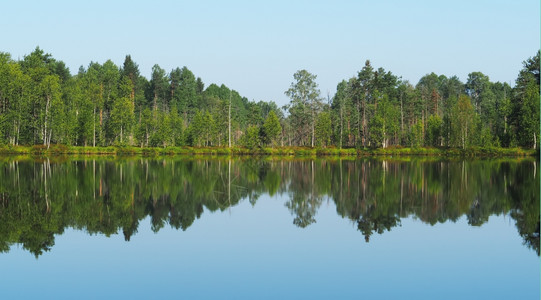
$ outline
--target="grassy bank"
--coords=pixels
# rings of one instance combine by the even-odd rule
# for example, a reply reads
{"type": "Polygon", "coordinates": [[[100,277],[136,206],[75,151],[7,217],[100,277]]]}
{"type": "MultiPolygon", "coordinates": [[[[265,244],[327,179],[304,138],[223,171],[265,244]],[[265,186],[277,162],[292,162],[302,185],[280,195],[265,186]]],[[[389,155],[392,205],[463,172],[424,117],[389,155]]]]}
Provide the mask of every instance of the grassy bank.
{"type": "Polygon", "coordinates": [[[260,148],[252,149],[237,147],[228,148],[222,147],[168,147],[164,148],[152,147],[147,148],[133,147],[91,147],[56,145],[47,146],[37,145],[35,146],[0,146],[0,155],[21,155],[44,156],[75,155],[97,155],[120,156],[160,156],[183,155],[231,155],[235,156],[252,155],[289,156],[299,157],[322,156],[346,156],[353,157],[358,156],[362,157],[367,156],[446,156],[479,157],[522,156],[530,156],[539,155],[538,150],[517,148],[474,147],[465,149],[453,148],[404,148],[400,147],[369,149],[353,149],[294,147],[260,148]]]}

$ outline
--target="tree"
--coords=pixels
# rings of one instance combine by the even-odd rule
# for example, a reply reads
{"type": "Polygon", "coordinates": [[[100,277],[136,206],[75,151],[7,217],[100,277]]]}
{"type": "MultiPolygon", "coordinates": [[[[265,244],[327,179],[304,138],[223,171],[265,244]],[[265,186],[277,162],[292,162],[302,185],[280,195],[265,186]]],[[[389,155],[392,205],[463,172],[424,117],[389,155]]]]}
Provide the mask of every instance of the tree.
{"type": "Polygon", "coordinates": [[[260,130],[259,127],[255,126],[249,126],[246,131],[242,137],[240,142],[242,146],[243,146],[250,149],[254,149],[259,146],[260,142],[259,134],[260,130]]]}
{"type": "Polygon", "coordinates": [[[540,67],[539,65],[540,57],[539,51],[534,58],[530,58],[523,63],[523,68],[519,73],[513,93],[512,104],[512,111],[510,119],[515,128],[515,133],[520,146],[537,148],[539,141],[539,125],[540,121],[539,100],[539,92],[540,88],[539,81],[540,67]]]}
{"type": "Polygon", "coordinates": [[[182,118],[180,117],[178,112],[175,106],[173,106],[170,112],[169,121],[170,119],[171,133],[172,131],[171,136],[170,144],[173,146],[180,146],[184,144],[184,137],[183,135],[184,131],[184,127],[182,118]]]}
{"type": "Polygon", "coordinates": [[[332,129],[331,118],[329,112],[323,112],[318,115],[316,126],[316,140],[317,146],[326,147],[331,144],[332,129]]]}
{"type": "Polygon", "coordinates": [[[75,78],[75,83],[73,99],[75,103],[76,137],[77,145],[81,145],[86,146],[93,143],[94,139],[94,125],[95,125],[93,117],[94,115],[93,104],[92,100],[88,97],[88,90],[87,88],[89,84],[88,78],[86,72],[82,66],[75,78]]]}
{"type": "Polygon", "coordinates": [[[188,134],[189,144],[193,146],[200,147],[203,145],[204,141],[205,126],[204,121],[204,116],[200,111],[196,111],[196,112],[187,130],[188,134]]]}
{"type": "Polygon", "coordinates": [[[140,122],[137,124],[136,129],[135,137],[141,147],[150,145],[149,144],[150,138],[153,125],[152,115],[150,109],[147,107],[142,111],[140,119],[140,122]]]}
{"type": "Polygon", "coordinates": [[[203,134],[205,141],[205,146],[211,146],[215,144],[216,136],[216,124],[214,119],[212,115],[208,110],[204,115],[203,122],[204,126],[203,127],[203,134]]]}
{"type": "Polygon", "coordinates": [[[427,121],[426,140],[427,144],[434,147],[440,146],[441,142],[441,134],[442,122],[441,118],[437,115],[430,115],[427,121]]]}
{"type": "Polygon", "coordinates": [[[112,107],[110,119],[111,129],[114,136],[114,141],[118,138],[121,145],[126,143],[125,137],[130,135],[132,129],[134,118],[134,109],[132,101],[127,97],[123,97],[115,100],[112,107]]]}
{"type": "Polygon", "coordinates": [[[369,140],[370,144],[374,147],[382,147],[384,144],[384,137],[385,133],[384,128],[384,121],[381,115],[376,115],[371,118],[369,123],[368,124],[369,129],[370,127],[369,136],[369,140]]]}
{"type": "Polygon", "coordinates": [[[92,133],[92,145],[94,148],[98,142],[98,144],[102,142],[98,136],[102,132],[101,127],[103,123],[102,123],[98,117],[98,111],[102,110],[103,104],[103,90],[100,81],[101,65],[97,63],[91,62],[87,70],[84,74],[83,91],[84,89],[85,95],[82,96],[91,104],[92,109],[91,111],[92,115],[91,119],[92,133]]]}
{"type": "Polygon", "coordinates": [[[411,146],[415,148],[421,147],[423,144],[423,137],[422,135],[423,125],[422,121],[418,120],[411,128],[411,136],[410,138],[411,146]]]}
{"type": "Polygon", "coordinates": [[[263,144],[268,145],[275,146],[277,143],[277,136],[281,133],[282,129],[280,122],[278,118],[273,110],[271,110],[266,118],[262,128],[262,140],[263,144]]]}
{"type": "Polygon", "coordinates": [[[148,97],[152,100],[152,106],[153,110],[162,109],[160,110],[165,110],[169,108],[169,106],[167,102],[169,85],[165,70],[161,68],[157,64],[152,67],[152,72],[149,89],[149,93],[148,97]]]}
{"type": "Polygon", "coordinates": [[[417,84],[416,88],[419,93],[422,105],[421,116],[422,121],[426,126],[426,121],[430,113],[431,114],[437,113],[438,107],[442,107],[438,103],[440,99],[438,91],[440,79],[438,75],[433,72],[422,77],[417,84]]]}
{"type": "Polygon", "coordinates": [[[340,149],[342,148],[345,138],[347,141],[347,135],[348,129],[344,130],[344,124],[348,124],[347,115],[345,109],[350,91],[348,84],[344,79],[337,86],[337,91],[335,95],[332,100],[331,107],[331,116],[333,128],[333,135],[336,142],[337,142],[340,149]]]}
{"type": "Polygon", "coordinates": [[[371,142],[376,147],[383,146],[381,147],[386,148],[389,144],[390,139],[398,133],[399,125],[399,112],[397,108],[391,103],[387,94],[386,94],[378,100],[377,110],[375,115],[371,121],[371,142]],[[373,130],[375,134],[372,134],[373,130]]]}
{"type": "Polygon", "coordinates": [[[148,81],[145,77],[141,76],[138,65],[133,61],[130,55],[126,55],[125,60],[122,67],[120,71],[121,77],[130,79],[131,85],[131,89],[129,97],[132,102],[134,106],[134,112],[137,116],[139,122],[141,119],[141,115],[147,102],[145,96],[146,88],[147,90],[148,81]]]}
{"type": "Polygon", "coordinates": [[[198,88],[202,88],[202,82],[197,82],[194,74],[186,67],[182,67],[179,80],[180,81],[180,85],[178,89],[178,100],[177,104],[179,113],[183,115],[185,119],[191,120],[196,108],[202,108],[198,106],[198,88]]]}
{"type": "Polygon", "coordinates": [[[398,91],[398,100],[400,104],[400,144],[411,146],[411,140],[410,127],[417,122],[420,117],[420,111],[422,110],[419,99],[417,96],[417,93],[413,85],[411,85],[408,81],[404,81],[400,83],[397,89],[398,91]]]}
{"type": "Polygon", "coordinates": [[[361,146],[366,147],[368,141],[370,136],[368,122],[369,117],[367,111],[368,103],[372,102],[373,98],[374,84],[373,86],[374,78],[374,71],[369,60],[366,60],[365,65],[359,72],[357,77],[353,84],[353,95],[357,113],[357,118],[356,122],[357,128],[356,136],[360,137],[356,141],[356,146],[361,146]]]}
{"type": "Polygon", "coordinates": [[[481,116],[481,122],[492,129],[493,124],[492,123],[495,118],[495,102],[494,95],[492,91],[492,84],[489,79],[489,77],[480,72],[473,72],[468,74],[468,78],[465,86],[466,92],[471,99],[476,112],[481,116]]]}
{"type": "Polygon", "coordinates": [[[501,146],[508,147],[511,139],[510,120],[512,109],[511,102],[512,90],[508,83],[503,83],[497,82],[492,85],[493,92],[495,96],[495,113],[493,122],[494,124],[494,134],[496,138],[497,142],[501,144],[501,146]]]}
{"type": "Polygon", "coordinates": [[[519,126],[519,141],[522,146],[529,147],[536,149],[539,142],[539,128],[540,120],[539,116],[540,110],[540,102],[539,85],[536,84],[534,80],[530,80],[527,85],[522,100],[523,104],[520,109],[519,126]]]}
{"type": "Polygon", "coordinates": [[[469,97],[465,95],[461,95],[458,100],[453,110],[453,124],[458,135],[459,146],[464,149],[471,144],[471,139],[475,129],[474,122],[475,112],[469,97]]]}
{"type": "Polygon", "coordinates": [[[8,53],[0,53],[0,143],[6,142],[12,145],[18,145],[23,135],[22,141],[26,143],[25,138],[25,129],[29,127],[32,105],[30,95],[30,77],[21,70],[21,65],[13,61],[8,53]]]}
{"type": "Polygon", "coordinates": [[[157,129],[153,135],[152,144],[154,146],[166,147],[172,145],[173,135],[173,128],[171,124],[170,113],[159,111],[161,112],[157,112],[158,117],[157,124],[157,129]]]}
{"type": "Polygon", "coordinates": [[[291,100],[289,108],[290,117],[294,126],[298,126],[299,130],[296,137],[300,144],[305,144],[304,138],[307,133],[311,133],[311,146],[314,147],[315,137],[315,127],[316,117],[322,107],[322,100],[320,96],[320,92],[315,81],[317,76],[312,74],[305,70],[299,70],[294,75],[294,82],[292,82],[289,89],[285,93],[291,100]]]}

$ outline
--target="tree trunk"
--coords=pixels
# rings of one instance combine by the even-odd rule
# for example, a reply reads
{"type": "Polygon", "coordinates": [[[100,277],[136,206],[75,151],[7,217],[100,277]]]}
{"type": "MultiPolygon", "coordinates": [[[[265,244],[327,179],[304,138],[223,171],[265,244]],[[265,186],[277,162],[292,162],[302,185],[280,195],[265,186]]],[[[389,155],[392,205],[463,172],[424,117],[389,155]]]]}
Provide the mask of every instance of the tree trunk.
{"type": "Polygon", "coordinates": [[[422,141],[422,145],[424,145],[425,133],[425,119],[426,111],[423,111],[422,114],[422,138],[421,136],[422,141]]]}
{"type": "Polygon", "coordinates": [[[366,113],[366,102],[367,101],[363,100],[363,107],[362,124],[363,132],[362,137],[362,141],[363,147],[365,147],[368,134],[367,126],[366,113]]]}
{"type": "Polygon", "coordinates": [[[404,108],[403,99],[403,95],[400,95],[400,138],[398,142],[400,144],[401,144],[402,136],[404,133],[404,108]]]}
{"type": "Polygon", "coordinates": [[[46,104],[45,111],[44,124],[43,139],[44,145],[48,145],[47,141],[48,131],[48,113],[50,101],[50,95],[47,95],[46,98],[46,104]]]}
{"type": "MultiPolygon", "coordinates": [[[[364,123],[364,109],[362,116],[363,116],[362,123],[361,120],[361,110],[360,103],[361,102],[357,101],[357,119],[358,137],[363,145],[364,147],[364,128],[362,127],[364,123]]],[[[357,135],[356,135],[354,143],[357,144],[357,135]]]]}
{"type": "Polygon", "coordinates": [[[95,147],[96,143],[96,108],[94,105],[93,116],[93,147],[95,147]]]}
{"type": "Polygon", "coordinates": [[[340,103],[340,149],[342,149],[342,148],[343,140],[342,142],[343,136],[343,108],[342,101],[340,103]]]}
{"type": "Polygon", "coordinates": [[[230,149],[231,147],[231,90],[230,93],[230,97],[228,113],[228,145],[230,149]]]}
{"type": "Polygon", "coordinates": [[[314,147],[315,133],[315,127],[314,125],[315,121],[315,117],[313,111],[312,114],[312,134],[311,145],[312,149],[314,147]]]}
{"type": "Polygon", "coordinates": [[[383,129],[383,138],[382,147],[385,148],[387,147],[387,141],[385,129],[385,124],[384,122],[383,129]]]}
{"type": "Polygon", "coordinates": [[[47,144],[47,149],[49,149],[51,141],[52,134],[52,130],[50,128],[49,132],[47,144]]]}

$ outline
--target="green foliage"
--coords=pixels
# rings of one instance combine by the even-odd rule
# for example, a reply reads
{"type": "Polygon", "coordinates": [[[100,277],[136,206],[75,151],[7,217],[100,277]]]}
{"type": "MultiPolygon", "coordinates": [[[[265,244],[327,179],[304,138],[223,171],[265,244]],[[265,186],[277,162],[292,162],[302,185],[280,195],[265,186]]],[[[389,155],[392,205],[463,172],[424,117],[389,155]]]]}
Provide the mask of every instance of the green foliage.
{"type": "Polygon", "coordinates": [[[169,121],[171,136],[169,144],[173,146],[180,146],[184,145],[184,127],[182,118],[180,117],[176,107],[173,107],[169,115],[169,121]]]}
{"type": "Polygon", "coordinates": [[[480,146],[483,147],[491,147],[495,146],[495,142],[493,138],[489,128],[487,127],[483,127],[481,131],[480,146]]]}
{"type": "Polygon", "coordinates": [[[294,75],[294,82],[291,83],[290,88],[284,93],[291,99],[291,103],[289,106],[289,112],[292,126],[296,129],[294,135],[294,140],[301,145],[307,145],[309,140],[312,147],[314,146],[315,138],[315,128],[316,116],[321,110],[323,105],[318,86],[315,80],[317,76],[305,70],[299,70],[294,75]],[[312,138],[307,139],[308,135],[312,138]]]}
{"type": "Polygon", "coordinates": [[[423,128],[423,122],[419,121],[415,123],[415,124],[411,129],[411,139],[410,137],[412,147],[417,148],[421,147],[423,144],[423,136],[422,132],[423,128]]]}
{"type": "Polygon", "coordinates": [[[245,147],[249,149],[254,149],[260,145],[260,128],[256,126],[249,126],[243,136],[241,137],[240,144],[245,147]]]}
{"type": "Polygon", "coordinates": [[[338,84],[336,93],[327,104],[323,103],[316,81],[317,76],[305,70],[297,71],[289,88],[285,93],[292,101],[281,109],[273,102],[251,101],[225,85],[210,84],[205,90],[205,84],[186,67],[175,68],[168,73],[157,65],[153,66],[149,81],[140,74],[138,66],[128,54],[120,68],[109,59],[103,63],[91,62],[86,68],[82,67],[72,76],[63,62],[37,48],[19,61],[14,61],[8,53],[0,53],[0,145],[55,145],[106,147],[113,145],[169,148],[174,146],[219,147],[238,144],[250,127],[259,127],[260,145],[275,147],[279,144],[290,146],[314,146],[363,149],[370,148],[438,146],[469,148],[497,146],[538,148],[540,136],[539,123],[539,52],[533,57],[526,60],[513,88],[507,83],[493,82],[481,72],[471,72],[464,84],[456,76],[450,77],[430,73],[424,76],[414,85],[381,68],[374,68],[368,59],[357,75],[338,84]]]}
{"type": "Polygon", "coordinates": [[[198,111],[195,115],[187,130],[188,132],[188,143],[192,146],[200,147],[203,145],[204,141],[204,136],[203,136],[205,129],[204,117],[202,113],[198,111]]]}
{"type": "Polygon", "coordinates": [[[136,137],[137,142],[141,147],[148,146],[152,128],[154,127],[154,123],[152,118],[150,108],[146,108],[140,113],[139,120],[136,126],[135,139],[136,137]]]}
{"type": "Polygon", "coordinates": [[[319,147],[327,147],[331,145],[332,127],[330,114],[327,112],[323,112],[318,115],[317,121],[315,126],[316,138],[316,145],[319,147]]]}
{"type": "Polygon", "coordinates": [[[470,100],[468,96],[464,95],[461,95],[458,100],[452,111],[452,122],[453,130],[456,134],[456,140],[454,146],[462,147],[464,149],[472,144],[473,139],[472,137],[474,132],[475,126],[474,122],[475,112],[470,100]]]}
{"type": "Polygon", "coordinates": [[[126,97],[122,97],[124,98],[119,98],[114,101],[113,106],[111,112],[109,124],[110,124],[110,130],[113,140],[118,141],[122,145],[127,143],[127,138],[132,129],[134,120],[134,108],[132,102],[126,97]]]}
{"type": "Polygon", "coordinates": [[[384,129],[384,125],[385,123],[383,118],[379,115],[374,115],[376,116],[372,117],[369,123],[370,130],[369,141],[370,139],[370,144],[374,147],[382,147],[382,145],[384,138],[385,133],[384,129]]]}
{"type": "Polygon", "coordinates": [[[440,146],[441,138],[442,121],[440,117],[437,115],[432,115],[427,119],[426,140],[427,144],[434,147],[440,146]]]}
{"type": "Polygon", "coordinates": [[[281,128],[280,122],[274,111],[270,111],[263,125],[262,130],[262,143],[267,146],[269,145],[273,146],[273,147],[277,145],[277,139],[279,135],[282,131],[282,126],[281,128]]]}
{"type": "Polygon", "coordinates": [[[518,138],[520,145],[535,148],[538,143],[539,145],[539,124],[540,102],[539,85],[535,83],[534,77],[530,76],[523,95],[522,98],[522,105],[519,110],[520,114],[518,121],[518,129],[519,127],[518,138]]]}
{"type": "Polygon", "coordinates": [[[189,118],[193,115],[195,111],[198,107],[198,95],[197,90],[198,88],[195,76],[187,67],[183,67],[180,71],[179,81],[179,85],[178,90],[175,96],[176,98],[176,105],[180,114],[185,114],[189,118]]]}

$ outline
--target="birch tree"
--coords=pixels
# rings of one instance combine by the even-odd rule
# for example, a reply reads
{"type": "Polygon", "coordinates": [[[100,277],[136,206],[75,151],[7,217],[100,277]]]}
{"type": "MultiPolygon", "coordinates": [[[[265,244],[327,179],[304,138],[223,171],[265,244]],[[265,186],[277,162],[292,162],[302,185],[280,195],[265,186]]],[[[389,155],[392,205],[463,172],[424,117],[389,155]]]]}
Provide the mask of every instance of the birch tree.
{"type": "Polygon", "coordinates": [[[294,75],[294,82],[291,83],[290,87],[285,93],[291,100],[289,110],[291,121],[293,126],[297,127],[296,137],[295,138],[298,144],[305,145],[307,141],[305,140],[306,135],[311,134],[310,145],[314,148],[315,136],[315,124],[317,115],[320,111],[323,105],[318,86],[315,80],[317,76],[312,74],[305,70],[299,70],[294,75]]]}

